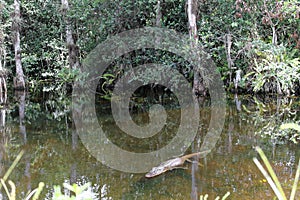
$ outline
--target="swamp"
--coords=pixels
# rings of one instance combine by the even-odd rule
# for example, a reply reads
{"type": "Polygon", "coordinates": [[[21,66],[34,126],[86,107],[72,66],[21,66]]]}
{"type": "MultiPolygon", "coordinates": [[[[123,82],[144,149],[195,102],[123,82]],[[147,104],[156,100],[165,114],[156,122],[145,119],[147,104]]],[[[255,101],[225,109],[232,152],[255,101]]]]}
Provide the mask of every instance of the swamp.
{"type": "Polygon", "coordinates": [[[298,0],[281,1],[277,0],[210,0],[59,0],[33,1],[25,0],[0,0],[0,199],[94,200],[133,199],[177,200],[234,199],[256,200],[267,199],[300,199],[299,186],[300,164],[300,5],[298,0]]]}

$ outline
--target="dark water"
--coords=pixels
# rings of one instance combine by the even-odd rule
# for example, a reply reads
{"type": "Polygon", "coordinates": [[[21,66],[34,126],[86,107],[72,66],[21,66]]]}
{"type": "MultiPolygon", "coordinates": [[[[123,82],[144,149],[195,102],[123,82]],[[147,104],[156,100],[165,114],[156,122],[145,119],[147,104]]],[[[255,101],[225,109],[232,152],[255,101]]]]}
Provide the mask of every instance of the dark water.
{"type": "MultiPolygon", "coordinates": [[[[226,111],[226,118],[221,137],[212,151],[206,158],[198,160],[200,164],[194,163],[185,163],[186,169],[178,169],[165,173],[160,176],[150,179],[144,178],[144,173],[135,174],[118,171],[108,167],[95,159],[86,149],[77,135],[74,127],[65,121],[53,121],[42,118],[20,126],[18,122],[9,117],[5,126],[1,131],[1,174],[3,175],[21,149],[25,149],[25,154],[9,178],[16,183],[18,199],[22,199],[27,192],[37,187],[39,182],[43,181],[46,185],[43,195],[49,196],[54,185],[61,185],[65,182],[78,183],[92,182],[93,188],[99,195],[101,199],[197,199],[202,194],[208,194],[210,199],[215,199],[218,195],[222,196],[227,192],[232,193],[228,199],[270,199],[274,197],[274,193],[251,159],[258,156],[254,149],[255,146],[259,146],[264,150],[281,182],[285,191],[289,195],[300,153],[299,145],[289,143],[279,145],[267,138],[262,138],[254,133],[265,127],[276,114],[279,120],[298,119],[299,111],[299,101],[295,100],[289,111],[282,118],[281,111],[285,104],[278,105],[278,101],[265,100],[266,111],[261,112],[257,103],[250,97],[239,97],[239,102],[232,98],[228,100],[226,111]],[[246,112],[243,105],[251,112],[246,112]]],[[[116,125],[109,111],[109,106],[103,110],[103,105],[98,114],[99,121],[103,126],[108,138],[117,145],[129,151],[144,152],[144,149],[153,150],[165,145],[174,135],[178,127],[180,112],[178,108],[166,110],[171,123],[164,129],[159,137],[154,137],[150,140],[137,140],[131,137],[127,137],[116,125]]],[[[200,149],[203,139],[207,133],[208,125],[211,117],[209,103],[203,103],[200,112],[200,126],[197,136],[186,153],[195,152],[200,149]]],[[[143,125],[149,122],[148,114],[137,109],[136,113],[131,116],[137,124],[143,125]]]]}

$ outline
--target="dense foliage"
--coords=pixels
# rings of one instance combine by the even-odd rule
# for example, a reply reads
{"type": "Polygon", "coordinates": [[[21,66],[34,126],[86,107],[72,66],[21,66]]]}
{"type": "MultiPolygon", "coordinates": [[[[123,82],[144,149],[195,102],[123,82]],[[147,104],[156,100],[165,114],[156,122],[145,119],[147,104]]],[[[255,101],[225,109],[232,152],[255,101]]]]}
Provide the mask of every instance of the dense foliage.
{"type": "MultiPolygon", "coordinates": [[[[199,41],[212,56],[222,74],[223,79],[228,89],[233,89],[235,81],[239,89],[250,92],[273,92],[288,95],[294,93],[299,93],[299,55],[300,44],[299,31],[300,23],[299,4],[296,0],[282,1],[265,1],[240,0],[220,1],[214,0],[212,1],[199,1],[199,9],[197,22],[199,41]]],[[[64,86],[72,81],[78,72],[68,67],[68,53],[65,41],[65,34],[66,22],[61,13],[61,1],[26,1],[21,2],[21,37],[22,61],[26,76],[28,85],[31,90],[42,84],[47,86],[43,91],[49,91],[55,88],[64,86]]],[[[126,30],[148,26],[155,26],[157,4],[156,0],[147,1],[141,0],[137,1],[73,0],[70,4],[69,16],[75,41],[79,48],[81,61],[98,44],[103,41],[109,36],[126,30]]],[[[169,0],[160,2],[161,18],[161,26],[188,34],[186,7],[186,0],[169,0]]],[[[14,61],[11,49],[10,24],[10,14],[12,10],[12,1],[0,2],[4,10],[1,14],[2,23],[1,27],[5,34],[1,36],[6,38],[5,47],[7,51],[7,68],[11,75],[14,73],[14,61]]],[[[117,78],[116,74],[120,73],[121,69],[120,64],[115,64],[109,73],[116,73],[112,76],[117,78]]],[[[131,62],[137,62],[138,58],[131,55],[125,58],[131,62]]],[[[165,61],[166,57],[161,55],[155,60],[165,61]]]]}

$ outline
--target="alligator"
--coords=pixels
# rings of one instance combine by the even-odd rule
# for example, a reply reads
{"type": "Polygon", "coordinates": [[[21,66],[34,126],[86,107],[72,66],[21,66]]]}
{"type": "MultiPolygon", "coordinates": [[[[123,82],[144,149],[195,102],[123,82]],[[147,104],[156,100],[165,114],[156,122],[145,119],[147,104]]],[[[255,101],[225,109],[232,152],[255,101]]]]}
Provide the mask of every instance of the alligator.
{"type": "Polygon", "coordinates": [[[185,162],[186,161],[190,161],[189,159],[195,156],[200,156],[204,155],[204,156],[210,152],[210,150],[206,150],[208,151],[204,151],[190,154],[179,157],[173,158],[161,163],[161,164],[157,166],[152,168],[145,176],[147,178],[151,178],[159,175],[165,172],[175,169],[182,168],[182,166],[185,162]]]}

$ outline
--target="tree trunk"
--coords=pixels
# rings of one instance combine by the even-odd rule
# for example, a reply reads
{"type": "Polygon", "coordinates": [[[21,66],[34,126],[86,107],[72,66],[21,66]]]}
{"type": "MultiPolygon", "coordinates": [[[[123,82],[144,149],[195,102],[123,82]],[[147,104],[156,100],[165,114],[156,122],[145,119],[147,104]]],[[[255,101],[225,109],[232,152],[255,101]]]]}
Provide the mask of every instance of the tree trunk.
{"type": "Polygon", "coordinates": [[[23,137],[23,143],[26,144],[27,142],[27,136],[25,122],[25,110],[26,102],[25,104],[26,97],[25,99],[26,95],[25,91],[17,90],[19,91],[15,91],[15,96],[18,100],[19,108],[19,124],[20,132],[23,137]]]}
{"type": "Polygon", "coordinates": [[[188,0],[187,5],[188,6],[187,10],[189,26],[189,33],[191,41],[191,46],[193,47],[197,44],[198,40],[197,28],[196,21],[197,14],[198,10],[197,0],[188,0]]]}
{"type": "Polygon", "coordinates": [[[232,41],[232,37],[230,33],[230,32],[226,34],[225,33],[224,40],[224,44],[226,49],[226,53],[227,61],[229,72],[229,85],[231,85],[232,81],[232,67],[234,64],[231,57],[231,51],[232,41]]]}
{"type": "MultiPolygon", "coordinates": [[[[198,42],[197,26],[196,22],[198,10],[198,7],[197,0],[187,0],[187,11],[189,28],[189,32],[191,43],[191,50],[194,51],[198,42]]],[[[203,83],[203,78],[201,77],[200,70],[200,66],[193,66],[194,77],[193,82],[193,91],[195,95],[200,96],[206,96],[206,90],[203,83]]]]}
{"type": "Polygon", "coordinates": [[[70,69],[77,69],[80,67],[79,56],[79,49],[77,45],[73,34],[71,23],[71,21],[68,16],[69,7],[69,3],[68,0],[61,0],[62,6],[62,15],[64,16],[64,20],[66,27],[66,44],[68,49],[69,59],[68,57],[69,65],[70,69]]]}
{"type": "Polygon", "coordinates": [[[5,24],[5,23],[2,17],[3,17],[2,15],[4,8],[4,2],[0,2],[0,41],[0,104],[2,104],[6,103],[7,92],[6,79],[6,72],[5,68],[6,62],[6,56],[5,39],[4,29],[3,24],[5,24]]]}
{"type": "Polygon", "coordinates": [[[20,4],[19,0],[14,0],[14,10],[12,27],[13,41],[14,48],[15,54],[16,71],[16,75],[14,79],[14,88],[18,90],[24,90],[25,88],[25,83],[23,70],[21,60],[21,56],[20,37],[20,4]]]}
{"type": "Polygon", "coordinates": [[[162,17],[161,7],[161,3],[160,0],[157,1],[156,14],[156,27],[161,27],[162,17]]]}

